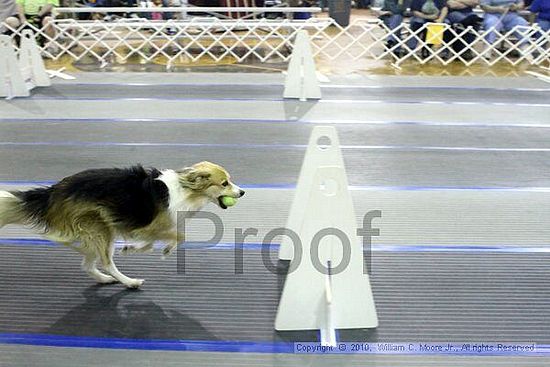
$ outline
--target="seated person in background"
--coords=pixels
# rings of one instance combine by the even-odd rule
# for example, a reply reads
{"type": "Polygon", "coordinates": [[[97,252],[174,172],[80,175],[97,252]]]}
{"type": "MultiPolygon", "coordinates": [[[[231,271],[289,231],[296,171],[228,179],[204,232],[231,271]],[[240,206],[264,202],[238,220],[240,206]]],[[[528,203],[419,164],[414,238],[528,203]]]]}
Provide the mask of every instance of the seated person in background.
{"type": "MultiPolygon", "coordinates": [[[[163,15],[165,14],[161,12],[154,12],[152,13],[151,14],[151,19],[154,20],[162,20],[164,19],[163,15]]],[[[153,0],[151,6],[153,8],[160,8],[164,7],[164,3],[163,0],[153,0]]]]}
{"type": "Polygon", "coordinates": [[[0,34],[2,34],[10,32],[10,29],[5,26],[6,25],[12,29],[17,29],[24,21],[24,15],[20,12],[15,0],[0,0],[0,34]]]}
{"type": "Polygon", "coordinates": [[[59,6],[59,0],[16,0],[20,8],[20,12],[24,14],[24,20],[32,24],[38,28],[43,28],[46,35],[52,38],[55,37],[55,29],[49,24],[53,21],[52,12],[54,6],[59,6]]]}
{"type": "MultiPolygon", "coordinates": [[[[186,7],[189,1],[185,0],[166,0],[163,2],[165,7],[186,7]]],[[[188,16],[186,12],[177,12],[175,13],[164,13],[164,19],[180,19],[185,18],[188,16]]],[[[259,4],[259,2],[256,2],[256,4],[259,4]]],[[[260,6],[261,5],[256,5],[256,6],[260,6]]]]}
{"type": "MultiPolygon", "coordinates": [[[[79,20],[96,20],[102,19],[102,15],[99,13],[77,13],[76,15],[79,20]]],[[[85,7],[103,7],[104,5],[104,0],[84,0],[81,4],[85,7]]]]}
{"type": "MultiPolygon", "coordinates": [[[[446,0],[412,0],[411,7],[412,17],[410,21],[410,27],[412,32],[415,33],[426,23],[432,22],[435,23],[443,23],[443,22],[447,15],[448,11],[446,0]]],[[[418,40],[415,36],[407,42],[408,47],[413,50],[416,48],[418,40]]],[[[424,39],[426,31],[416,35],[421,39],[424,39]]]]}
{"type": "Polygon", "coordinates": [[[550,30],[550,0],[534,0],[529,9],[532,13],[537,14],[536,21],[542,29],[546,32],[550,30]]]}
{"type": "MultiPolygon", "coordinates": [[[[139,2],[139,7],[146,8],[152,8],[150,9],[158,8],[167,7],[168,3],[167,0],[143,0],[139,2]]],[[[165,15],[169,15],[168,13],[160,12],[148,12],[146,13],[142,13],[139,17],[151,20],[156,20],[156,21],[165,19],[165,15]]]]}
{"type": "MultiPolygon", "coordinates": [[[[138,6],[136,0],[96,0],[96,7],[134,7],[138,6]]],[[[139,18],[139,16],[135,13],[107,13],[102,19],[106,21],[112,21],[124,17],[128,17],[139,18]]],[[[100,17],[103,15],[96,14],[100,17]]]]}
{"type": "MultiPolygon", "coordinates": [[[[493,31],[489,32],[486,37],[486,41],[492,45],[495,41],[497,36],[495,30],[500,32],[503,28],[506,32],[517,26],[528,26],[528,22],[517,12],[524,8],[523,0],[481,0],[481,8],[485,11],[484,20],[484,29],[487,30],[493,29],[493,31]]],[[[515,37],[522,43],[521,50],[523,51],[527,45],[525,42],[525,38],[520,32],[515,32],[515,37]]],[[[484,57],[489,60],[492,56],[492,48],[487,47],[484,57]]]]}
{"type": "Polygon", "coordinates": [[[469,24],[478,21],[480,18],[474,13],[473,9],[480,4],[480,0],[447,0],[448,13],[447,18],[450,24],[459,23],[467,23],[469,24]],[[469,18],[472,21],[468,21],[469,18]]]}
{"type": "MultiPolygon", "coordinates": [[[[479,5],[479,0],[447,0],[447,6],[449,11],[446,19],[446,23],[450,24],[453,29],[460,35],[466,28],[470,26],[476,30],[480,28],[481,23],[483,19],[474,13],[473,9],[479,5]]],[[[453,41],[453,34],[447,31],[445,35],[445,40],[447,43],[451,43],[451,47],[458,53],[467,45],[471,44],[475,39],[475,35],[471,32],[467,32],[458,40],[453,41]]],[[[468,50],[461,54],[463,58],[468,59],[472,58],[471,52],[468,50]]]]}
{"type": "MultiPolygon", "coordinates": [[[[379,17],[390,30],[393,30],[400,26],[403,20],[404,13],[410,5],[410,0],[385,0],[382,8],[379,17]]],[[[386,45],[388,49],[390,49],[399,42],[401,34],[401,30],[395,32],[388,36],[387,44],[386,45]]],[[[399,56],[400,52],[400,48],[396,48],[393,52],[399,56]]]]}

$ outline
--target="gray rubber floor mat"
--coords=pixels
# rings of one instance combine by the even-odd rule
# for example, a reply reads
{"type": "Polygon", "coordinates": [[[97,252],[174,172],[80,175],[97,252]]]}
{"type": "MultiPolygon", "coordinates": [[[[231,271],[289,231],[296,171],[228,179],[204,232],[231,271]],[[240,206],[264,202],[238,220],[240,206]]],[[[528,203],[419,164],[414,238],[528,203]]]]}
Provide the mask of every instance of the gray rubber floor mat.
{"type": "MultiPolygon", "coordinates": [[[[199,147],[171,146],[81,146],[77,144],[73,146],[60,145],[0,146],[0,180],[31,180],[35,177],[45,180],[56,180],[88,168],[129,166],[137,163],[162,168],[177,168],[197,162],[208,160],[223,165],[242,185],[247,183],[275,185],[296,184],[305,150],[292,148],[270,149],[249,149],[203,146],[199,147]]],[[[354,169],[348,169],[348,181],[352,185],[393,186],[441,186],[445,187],[462,186],[501,187],[550,186],[550,171],[545,168],[550,160],[550,152],[540,152],[536,155],[528,152],[448,152],[381,150],[351,150],[343,153],[346,166],[354,169]]]]}
{"type": "MultiPolygon", "coordinates": [[[[19,121],[0,121],[0,134],[2,141],[11,143],[56,142],[108,143],[199,144],[241,145],[244,150],[248,146],[260,146],[269,145],[275,147],[289,145],[298,148],[306,147],[313,125],[279,121],[259,121],[191,120],[124,121],[110,120],[93,120],[81,121],[68,119],[58,120],[47,120],[35,119],[19,121]]],[[[550,141],[547,137],[547,129],[531,127],[495,128],[472,126],[426,126],[409,124],[354,124],[335,120],[326,124],[336,126],[343,151],[367,147],[385,149],[414,149],[434,147],[493,149],[550,149],[550,141]]]]}
{"type": "MultiPolygon", "coordinates": [[[[145,98],[157,99],[161,98],[174,99],[267,99],[282,100],[284,85],[249,85],[245,86],[233,85],[194,85],[170,84],[164,85],[103,85],[99,84],[73,85],[67,84],[38,89],[31,94],[33,98],[77,99],[82,98],[88,99],[145,98]]],[[[374,89],[350,86],[346,88],[337,88],[323,89],[323,99],[368,100],[382,100],[386,102],[401,102],[406,101],[411,103],[429,101],[443,102],[448,101],[478,103],[479,99],[471,90],[465,89],[434,88],[427,90],[423,88],[394,88],[390,87],[374,89]]],[[[550,92],[530,91],[524,91],[486,90],[483,94],[483,103],[534,104],[548,104],[550,92]]]]}
{"type": "MultiPolygon", "coordinates": [[[[71,250],[55,246],[15,246],[2,244],[0,248],[0,332],[21,333],[38,333],[83,336],[164,339],[287,341],[318,341],[317,332],[276,333],[273,327],[279,296],[284,280],[285,262],[277,263],[274,251],[262,260],[260,249],[245,249],[243,259],[242,274],[235,274],[234,250],[228,249],[180,249],[177,256],[162,262],[158,253],[116,258],[119,268],[130,276],[146,278],[146,283],[141,291],[124,290],[121,285],[96,286],[79,268],[80,257],[71,250]],[[263,261],[270,261],[279,268],[279,272],[269,272],[263,261]]],[[[376,329],[341,330],[338,337],[343,341],[480,341],[503,341],[549,343],[550,291],[547,280],[550,276],[550,254],[522,254],[398,252],[374,252],[371,280],[381,325],[376,329]]]]}

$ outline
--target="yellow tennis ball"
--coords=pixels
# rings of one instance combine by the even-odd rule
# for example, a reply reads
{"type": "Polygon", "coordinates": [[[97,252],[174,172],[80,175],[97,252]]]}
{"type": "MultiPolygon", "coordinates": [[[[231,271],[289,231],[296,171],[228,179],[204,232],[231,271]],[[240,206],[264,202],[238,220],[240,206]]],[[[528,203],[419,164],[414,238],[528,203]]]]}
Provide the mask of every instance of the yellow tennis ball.
{"type": "Polygon", "coordinates": [[[229,196],[223,196],[222,198],[222,202],[226,207],[230,207],[235,205],[237,203],[237,199],[234,198],[229,196]]]}

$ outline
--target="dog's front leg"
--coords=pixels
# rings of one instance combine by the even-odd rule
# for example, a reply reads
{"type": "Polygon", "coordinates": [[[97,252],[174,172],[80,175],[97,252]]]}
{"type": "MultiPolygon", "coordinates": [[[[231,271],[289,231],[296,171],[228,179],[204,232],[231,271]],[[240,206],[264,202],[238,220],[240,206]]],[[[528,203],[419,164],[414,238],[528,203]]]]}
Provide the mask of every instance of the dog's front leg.
{"type": "Polygon", "coordinates": [[[141,253],[150,252],[153,250],[154,244],[153,242],[147,242],[147,243],[140,245],[125,245],[120,249],[120,253],[121,255],[125,255],[137,253],[141,253]]]}
{"type": "Polygon", "coordinates": [[[168,243],[163,249],[162,253],[162,258],[164,259],[168,256],[172,254],[173,250],[177,248],[178,244],[184,242],[185,240],[185,236],[183,233],[175,232],[173,233],[169,233],[165,239],[168,243]]]}

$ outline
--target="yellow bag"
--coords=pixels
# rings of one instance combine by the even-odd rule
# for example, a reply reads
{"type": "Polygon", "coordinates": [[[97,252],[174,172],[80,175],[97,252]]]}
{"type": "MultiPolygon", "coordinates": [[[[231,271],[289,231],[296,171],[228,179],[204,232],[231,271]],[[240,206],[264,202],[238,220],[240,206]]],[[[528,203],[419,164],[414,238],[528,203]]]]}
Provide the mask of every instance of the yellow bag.
{"type": "Polygon", "coordinates": [[[427,25],[426,42],[428,44],[438,45],[442,44],[443,40],[443,36],[445,28],[445,25],[441,23],[428,23],[427,25]]]}

